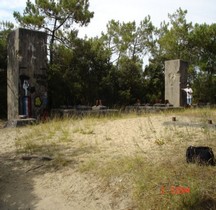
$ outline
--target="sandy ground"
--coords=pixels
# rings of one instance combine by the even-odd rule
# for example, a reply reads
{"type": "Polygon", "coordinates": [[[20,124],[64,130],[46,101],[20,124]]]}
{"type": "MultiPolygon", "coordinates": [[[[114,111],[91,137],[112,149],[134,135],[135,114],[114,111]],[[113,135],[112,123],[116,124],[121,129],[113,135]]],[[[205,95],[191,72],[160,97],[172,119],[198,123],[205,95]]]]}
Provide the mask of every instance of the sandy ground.
{"type": "MultiPolygon", "coordinates": [[[[45,163],[38,160],[24,161],[20,159],[20,154],[16,152],[15,142],[17,138],[26,128],[14,128],[0,129],[0,209],[3,210],[95,210],[127,210],[134,209],[131,201],[129,192],[116,196],[112,190],[101,188],[100,179],[90,174],[80,172],[78,168],[79,164],[90,158],[106,159],[113,158],[120,156],[128,156],[136,154],[140,152],[146,154],[146,158],[155,162],[159,160],[166,159],[165,150],[158,146],[154,141],[167,137],[171,138],[169,130],[163,123],[167,121],[171,121],[171,115],[159,115],[148,117],[139,116],[125,119],[106,120],[97,122],[93,125],[89,125],[93,131],[91,135],[85,135],[79,132],[75,132],[75,128],[83,126],[83,120],[78,121],[74,124],[68,125],[73,133],[71,144],[65,145],[65,152],[70,152],[74,154],[73,158],[74,162],[68,166],[56,169],[47,168],[45,163]],[[94,150],[84,150],[80,151],[76,150],[81,144],[94,150]]],[[[179,150],[184,151],[186,145],[185,142],[179,150]]],[[[184,121],[191,121],[185,117],[184,121]]]]}

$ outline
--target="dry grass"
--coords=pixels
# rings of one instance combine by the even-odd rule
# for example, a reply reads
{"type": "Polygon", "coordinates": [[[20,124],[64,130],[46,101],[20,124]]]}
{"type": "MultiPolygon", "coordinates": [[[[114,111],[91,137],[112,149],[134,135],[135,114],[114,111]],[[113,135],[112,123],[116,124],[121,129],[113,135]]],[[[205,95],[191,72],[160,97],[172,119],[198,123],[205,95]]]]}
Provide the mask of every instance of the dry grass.
{"type": "Polygon", "coordinates": [[[119,117],[103,117],[97,118],[89,117],[81,119],[76,119],[54,120],[44,124],[19,129],[16,142],[17,152],[23,154],[40,154],[52,156],[54,159],[53,166],[61,167],[67,165],[69,168],[71,162],[76,162],[80,173],[91,173],[98,177],[101,182],[101,189],[112,191],[114,197],[122,197],[131,199],[131,209],[153,209],[157,210],[172,209],[183,209],[187,210],[191,209],[216,209],[216,185],[215,183],[216,167],[207,167],[190,164],[185,164],[185,153],[186,149],[190,144],[197,145],[206,145],[212,147],[216,153],[216,129],[208,126],[193,127],[187,126],[179,126],[175,125],[165,126],[160,123],[171,119],[172,116],[176,116],[177,120],[189,123],[205,123],[210,119],[216,123],[216,114],[215,110],[205,109],[192,109],[175,112],[140,115],[132,114],[119,117]],[[190,188],[190,193],[178,194],[170,189],[176,189],[180,187],[190,188]],[[129,134],[130,128],[135,133],[129,134]],[[118,122],[122,122],[120,127],[118,122]],[[112,129],[108,128],[112,125],[112,129]]]}

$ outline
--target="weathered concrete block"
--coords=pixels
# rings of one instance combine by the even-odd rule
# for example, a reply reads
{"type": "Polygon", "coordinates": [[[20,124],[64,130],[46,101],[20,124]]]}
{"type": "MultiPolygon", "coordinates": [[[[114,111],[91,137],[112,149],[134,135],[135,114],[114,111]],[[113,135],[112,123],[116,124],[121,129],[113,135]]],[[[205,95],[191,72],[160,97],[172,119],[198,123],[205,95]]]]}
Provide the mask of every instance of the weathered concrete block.
{"type": "Polygon", "coordinates": [[[165,100],[168,100],[174,107],[185,106],[186,104],[186,96],[182,88],[185,88],[187,84],[187,73],[188,63],[178,59],[179,60],[175,60],[165,61],[165,100]]]}
{"type": "Polygon", "coordinates": [[[47,104],[47,41],[47,37],[46,33],[37,31],[30,30],[19,28],[11,33],[8,38],[8,56],[7,79],[7,88],[8,94],[7,98],[8,106],[8,120],[14,119],[18,119],[18,115],[25,115],[28,117],[33,117],[37,118],[42,114],[47,104]]]}

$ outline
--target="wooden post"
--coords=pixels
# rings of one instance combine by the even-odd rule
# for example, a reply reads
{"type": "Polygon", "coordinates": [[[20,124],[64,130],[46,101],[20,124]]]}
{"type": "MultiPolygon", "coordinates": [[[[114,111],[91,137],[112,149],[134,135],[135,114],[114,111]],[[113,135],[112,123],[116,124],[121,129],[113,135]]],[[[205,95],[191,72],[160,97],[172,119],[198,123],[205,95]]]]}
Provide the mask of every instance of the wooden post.
{"type": "Polygon", "coordinates": [[[176,121],[176,117],[172,117],[172,121],[176,121]]]}

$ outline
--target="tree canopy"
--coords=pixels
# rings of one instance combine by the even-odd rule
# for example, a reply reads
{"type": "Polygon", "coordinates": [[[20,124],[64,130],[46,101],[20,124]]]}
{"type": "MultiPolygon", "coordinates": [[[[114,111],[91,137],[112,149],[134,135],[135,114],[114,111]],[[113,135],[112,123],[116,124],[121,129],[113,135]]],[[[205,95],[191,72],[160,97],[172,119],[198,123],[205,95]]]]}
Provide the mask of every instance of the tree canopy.
{"type": "Polygon", "coordinates": [[[50,62],[52,65],[53,57],[53,45],[55,40],[66,44],[67,40],[65,35],[66,35],[70,29],[70,33],[76,33],[76,29],[74,27],[75,24],[79,24],[81,26],[87,26],[87,25],[93,17],[94,13],[89,11],[89,0],[35,0],[35,4],[28,0],[27,0],[26,4],[26,8],[24,10],[23,15],[16,11],[13,13],[14,17],[19,23],[21,27],[39,30],[44,29],[50,37],[50,62]]]}
{"type": "MultiPolygon", "coordinates": [[[[216,103],[216,40],[215,36],[216,32],[216,24],[209,25],[205,23],[201,24],[188,22],[186,18],[187,10],[178,9],[172,14],[168,14],[168,22],[162,21],[159,27],[155,27],[152,22],[150,16],[144,17],[142,21],[138,24],[134,21],[126,22],[122,22],[115,20],[110,20],[107,24],[106,31],[102,32],[101,36],[81,39],[77,35],[77,30],[76,25],[85,26],[91,21],[94,13],[89,11],[89,0],[35,0],[35,4],[29,0],[27,0],[25,9],[22,15],[18,12],[14,12],[14,17],[22,27],[46,31],[49,36],[50,58],[50,65],[48,73],[49,79],[49,85],[53,107],[58,107],[62,105],[86,104],[93,105],[96,99],[101,99],[109,106],[133,104],[138,98],[144,103],[153,103],[164,100],[164,61],[172,59],[181,59],[189,63],[189,75],[188,79],[194,90],[194,102],[204,101],[212,103],[216,103]]],[[[0,68],[6,68],[6,40],[5,36],[9,31],[10,27],[2,27],[0,34],[0,68]]]]}
{"type": "Polygon", "coordinates": [[[14,29],[14,24],[10,22],[6,21],[7,22],[2,21],[1,23],[0,21],[0,117],[5,118],[7,117],[7,70],[6,72],[7,66],[7,37],[10,32],[14,29]]]}

